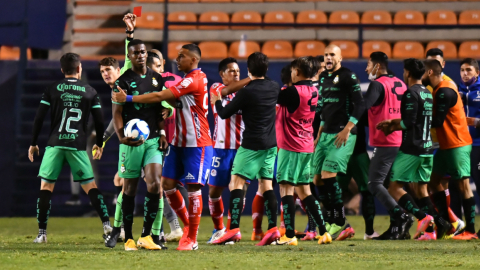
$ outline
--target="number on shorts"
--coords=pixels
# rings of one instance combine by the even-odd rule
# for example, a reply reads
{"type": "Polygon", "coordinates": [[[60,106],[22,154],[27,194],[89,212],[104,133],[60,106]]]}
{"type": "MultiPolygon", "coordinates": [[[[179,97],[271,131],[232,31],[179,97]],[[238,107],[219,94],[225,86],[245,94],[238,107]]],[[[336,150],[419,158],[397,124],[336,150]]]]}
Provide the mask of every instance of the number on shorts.
{"type": "Polygon", "coordinates": [[[217,168],[219,167],[221,163],[220,162],[221,158],[219,157],[213,157],[212,163],[212,167],[217,168]]]}

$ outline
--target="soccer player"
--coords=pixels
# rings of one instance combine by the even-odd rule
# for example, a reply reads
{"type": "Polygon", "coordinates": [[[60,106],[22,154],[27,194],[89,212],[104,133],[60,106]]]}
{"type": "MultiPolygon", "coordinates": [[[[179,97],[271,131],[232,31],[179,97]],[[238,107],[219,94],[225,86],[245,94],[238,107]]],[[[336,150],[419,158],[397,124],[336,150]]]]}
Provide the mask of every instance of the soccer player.
{"type": "Polygon", "coordinates": [[[472,151],[470,156],[471,164],[471,175],[476,185],[479,189],[477,189],[477,194],[480,194],[480,172],[479,168],[480,160],[480,131],[478,130],[479,122],[480,114],[480,99],[478,98],[480,91],[480,81],[478,80],[479,72],[479,66],[477,61],[472,58],[467,58],[463,60],[462,59],[460,68],[461,82],[459,85],[459,90],[463,93],[464,99],[464,106],[467,116],[467,120],[470,120],[469,131],[473,141],[472,151]]]}
{"type": "MultiPolygon", "coordinates": [[[[455,208],[455,212],[451,209],[450,205],[451,197],[450,192],[448,188],[450,177],[446,176],[442,181],[442,184],[444,187],[447,199],[449,221],[453,226],[450,232],[445,235],[446,238],[452,238],[454,233],[456,234],[465,228],[465,223],[454,213],[460,213],[461,217],[461,212],[460,205],[457,204],[458,207],[455,208]]],[[[446,62],[443,57],[443,51],[438,48],[432,48],[427,51],[426,56],[427,59],[435,59],[439,61],[442,67],[442,79],[448,81],[453,81],[450,77],[443,73],[443,69],[445,68],[446,62]]],[[[433,144],[433,149],[439,149],[439,143],[437,137],[436,129],[432,127],[431,133],[433,144]]],[[[433,87],[430,85],[425,86],[429,91],[433,93],[433,87]]]]}
{"type": "MultiPolygon", "coordinates": [[[[209,187],[209,209],[214,225],[214,230],[211,237],[207,243],[211,244],[215,240],[221,237],[225,232],[226,228],[223,223],[223,217],[224,207],[221,195],[224,189],[229,186],[230,180],[230,175],[236,153],[242,142],[242,135],[245,128],[240,110],[225,120],[218,116],[215,108],[212,108],[214,113],[215,125],[213,137],[212,141],[214,149],[211,170],[208,183],[209,187]]],[[[212,95],[220,94],[222,97],[222,104],[226,105],[232,101],[236,95],[226,87],[234,82],[238,82],[240,77],[240,70],[236,59],[228,57],[219,62],[218,71],[223,83],[214,83],[211,87],[210,91],[212,95]]]]}
{"type": "Polygon", "coordinates": [[[182,46],[177,57],[177,68],[186,74],[185,78],[175,86],[163,91],[139,96],[127,95],[122,90],[118,93],[112,93],[112,99],[117,102],[138,103],[158,103],[164,100],[173,101],[178,98],[182,104],[182,108],[176,108],[176,129],[174,138],[167,152],[165,162],[165,169],[162,176],[162,184],[170,205],[184,224],[184,233],[176,250],[198,250],[197,236],[203,205],[201,194],[201,187],[205,184],[210,172],[213,149],[207,118],[208,110],[208,92],[207,85],[208,81],[205,74],[197,67],[201,57],[201,52],[196,44],[187,44],[182,46]],[[188,185],[187,189],[189,193],[189,210],[185,206],[185,202],[180,192],[176,187],[177,182],[188,185]]]}
{"type": "MultiPolygon", "coordinates": [[[[433,151],[430,133],[432,118],[433,98],[431,93],[422,84],[421,80],[425,71],[425,65],[419,60],[411,58],[404,60],[404,81],[408,83],[408,88],[402,97],[400,109],[401,118],[383,120],[376,125],[377,129],[382,131],[386,137],[392,136],[395,131],[402,130],[402,142],[398,153],[393,164],[391,175],[391,180],[388,190],[390,194],[401,207],[414,215],[418,220],[417,230],[414,237],[416,240],[433,222],[433,217],[418,207],[413,198],[403,189],[405,184],[413,182],[418,183],[418,189],[417,194],[421,194],[420,198],[429,200],[427,186],[430,179],[433,163],[433,151]]],[[[429,234],[424,235],[418,240],[430,240],[429,234]]],[[[432,203],[428,203],[429,212],[433,211],[432,203]]]]}
{"type": "MultiPolygon", "coordinates": [[[[155,49],[153,49],[148,52],[147,62],[147,66],[156,72],[159,73],[166,79],[165,84],[166,89],[179,83],[183,79],[179,76],[169,72],[164,72],[165,61],[161,52],[155,49]]],[[[164,198],[164,211],[163,213],[169,224],[171,232],[165,235],[166,241],[170,242],[175,241],[179,241],[183,235],[183,231],[178,221],[178,217],[168,203],[166,196],[164,198]]],[[[171,144],[175,130],[175,112],[173,109],[170,115],[164,115],[164,126],[167,140],[169,144],[171,144]]],[[[188,192],[181,184],[177,184],[177,188],[181,193],[187,205],[188,210],[188,192]]],[[[161,104],[167,107],[167,104],[164,100],[161,104]]]]}
{"type": "Polygon", "coordinates": [[[365,96],[365,105],[368,112],[369,132],[369,137],[370,145],[374,147],[373,155],[370,162],[368,187],[371,193],[385,206],[390,216],[390,225],[387,231],[378,237],[373,239],[380,240],[397,240],[402,237],[404,232],[407,232],[413,223],[412,219],[406,215],[404,210],[400,207],[384,186],[385,179],[396,157],[401,144],[402,136],[401,131],[395,131],[387,137],[382,131],[376,129],[376,124],[383,120],[400,118],[400,106],[403,93],[406,91],[407,87],[399,78],[388,74],[388,58],[386,54],[382,52],[373,52],[370,56],[366,70],[371,81],[365,96]]]}
{"type": "Polygon", "coordinates": [[[310,188],[311,179],[310,174],[310,161],[314,149],[313,140],[313,129],[312,124],[318,99],[318,90],[313,86],[311,78],[315,76],[319,67],[318,61],[311,56],[295,59],[291,64],[291,77],[293,85],[288,87],[280,92],[277,103],[281,106],[276,116],[276,126],[277,142],[279,147],[276,178],[280,186],[280,192],[283,208],[284,221],[286,232],[280,239],[275,241],[274,244],[281,245],[297,245],[298,241],[295,235],[295,209],[294,190],[298,195],[308,213],[314,220],[316,225],[320,230],[319,244],[328,244],[333,240],[326,230],[319,202],[315,198],[311,193],[310,188]]]}
{"type": "Polygon", "coordinates": [[[281,236],[276,225],[277,221],[277,202],[272,185],[275,158],[277,154],[275,127],[275,119],[276,103],[280,88],[277,83],[265,78],[268,67],[268,57],[258,51],[248,56],[247,65],[250,77],[228,86],[233,88],[246,86],[238,91],[234,99],[224,107],[220,95],[212,95],[211,100],[219,116],[223,119],[229,118],[241,109],[245,127],[242,143],[235,157],[232,168],[230,190],[231,188],[230,203],[231,223],[230,228],[222,237],[214,241],[213,244],[219,244],[238,240],[241,236],[239,228],[244,194],[243,188],[247,179],[253,179],[257,178],[264,191],[263,196],[265,201],[266,213],[268,217],[268,230],[262,240],[256,246],[261,246],[270,244],[281,236]]]}
{"type": "MultiPolygon", "coordinates": [[[[434,161],[430,184],[430,188],[433,193],[431,196],[440,216],[449,221],[447,197],[445,192],[445,188],[442,184],[443,176],[448,173],[456,182],[463,197],[463,209],[466,219],[466,227],[464,232],[453,237],[455,239],[464,240],[477,239],[474,226],[475,216],[475,201],[471,190],[469,181],[470,173],[470,155],[472,147],[472,139],[469,133],[465,113],[463,109],[463,104],[455,83],[443,79],[442,74],[442,67],[439,61],[431,59],[425,61],[426,71],[422,79],[423,85],[431,85],[433,88],[434,109],[433,114],[432,127],[436,129],[440,148],[434,157],[434,161]]],[[[437,237],[442,238],[446,231],[441,228],[437,229],[437,237]]],[[[449,226],[447,233],[454,226],[449,226]]]]}
{"type": "MultiPolygon", "coordinates": [[[[162,153],[159,148],[166,148],[168,144],[160,123],[162,122],[161,111],[163,107],[159,104],[151,105],[131,104],[114,102],[112,109],[115,129],[120,142],[119,168],[119,176],[124,178],[124,186],[122,208],[125,231],[125,250],[137,250],[137,246],[147,249],[158,250],[162,247],[155,243],[150,235],[152,227],[158,211],[161,200],[162,190],[160,184],[160,176],[162,172],[162,153]],[[142,167],[145,173],[145,181],[147,185],[147,193],[145,197],[144,214],[144,223],[142,233],[135,246],[132,233],[133,215],[138,179],[141,175],[142,167]],[[126,123],[135,118],[145,121],[151,130],[148,140],[134,141],[130,138],[125,136],[123,128],[126,123]],[[159,133],[156,128],[160,129],[159,133]]],[[[164,84],[163,76],[146,67],[146,59],[147,53],[145,45],[142,40],[132,40],[128,46],[128,57],[132,63],[132,68],[128,70],[116,81],[115,85],[120,92],[124,90],[133,95],[143,95],[147,93],[162,91],[164,84]]]]}
{"type": "Polygon", "coordinates": [[[365,111],[365,106],[361,90],[356,75],[348,69],[341,66],[342,57],[340,48],[334,45],[328,45],[325,50],[325,63],[326,71],[320,74],[318,90],[320,98],[318,102],[323,105],[321,112],[322,126],[319,130],[313,161],[314,184],[319,188],[320,193],[325,192],[327,196],[325,205],[332,215],[326,217],[329,222],[326,227],[333,239],[343,240],[353,236],[353,230],[346,220],[341,196],[342,192],[336,180],[337,172],[346,173],[347,164],[353,151],[356,138],[356,124],[365,111]]]}
{"type": "Polygon", "coordinates": [[[46,114],[51,106],[51,132],[38,176],[42,179],[39,197],[37,203],[37,218],[39,229],[39,233],[33,243],[47,243],[47,223],[51,207],[51,197],[57,179],[65,162],[69,164],[75,181],[80,183],[83,189],[88,195],[92,205],[98,213],[103,224],[104,232],[107,236],[112,230],[110,224],[108,211],[101,193],[95,184],[92,167],[86,151],[87,127],[88,118],[91,112],[95,123],[96,143],[93,147],[96,152],[93,159],[100,159],[103,152],[101,135],[104,129],[103,118],[100,101],[96,91],[89,85],[80,80],[82,69],[79,55],[72,53],[66,53],[60,58],[61,69],[65,78],[49,86],[44,92],[34,121],[33,134],[28,154],[29,160],[33,162],[35,154],[39,155],[39,149],[37,142],[46,114]]]}

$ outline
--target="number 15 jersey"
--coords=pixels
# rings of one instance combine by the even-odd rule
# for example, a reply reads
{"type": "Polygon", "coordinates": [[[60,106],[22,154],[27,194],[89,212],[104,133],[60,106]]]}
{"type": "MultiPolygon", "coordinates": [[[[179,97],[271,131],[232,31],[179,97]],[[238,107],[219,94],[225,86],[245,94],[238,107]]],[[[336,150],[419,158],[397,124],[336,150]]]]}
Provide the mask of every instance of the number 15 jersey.
{"type": "Polygon", "coordinates": [[[178,84],[169,88],[177,100],[181,100],[182,108],[176,108],[175,127],[175,133],[172,142],[173,145],[179,147],[198,147],[211,146],[212,144],[209,125],[207,118],[208,110],[208,90],[207,85],[208,81],[205,73],[204,73],[199,69],[194,69],[187,74],[178,84]]]}
{"type": "Polygon", "coordinates": [[[86,139],[91,134],[86,134],[89,116],[92,109],[101,108],[100,100],[95,89],[83,82],[74,78],[66,78],[53,84],[46,89],[41,99],[41,103],[50,106],[51,112],[51,127],[49,140],[47,146],[54,147],[70,150],[77,150],[86,151],[86,139]]]}

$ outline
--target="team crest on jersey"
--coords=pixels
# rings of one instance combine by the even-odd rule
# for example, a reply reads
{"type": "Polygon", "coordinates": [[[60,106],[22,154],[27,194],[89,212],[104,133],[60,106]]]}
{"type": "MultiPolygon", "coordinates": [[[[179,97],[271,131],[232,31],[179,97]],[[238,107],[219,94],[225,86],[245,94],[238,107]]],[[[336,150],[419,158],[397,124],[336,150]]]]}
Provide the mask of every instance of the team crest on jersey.
{"type": "Polygon", "coordinates": [[[211,176],[215,177],[217,175],[217,171],[214,169],[212,169],[211,172],[211,176]]]}
{"type": "Polygon", "coordinates": [[[184,88],[187,88],[192,82],[193,84],[193,80],[190,78],[185,78],[181,83],[180,85],[184,88]]]}
{"type": "Polygon", "coordinates": [[[152,80],[152,84],[155,88],[156,87],[158,86],[158,82],[157,82],[156,78],[153,77],[152,80]]]}
{"type": "Polygon", "coordinates": [[[125,165],[123,163],[121,166],[121,169],[120,169],[122,173],[125,173],[126,171],[125,165]]]}
{"type": "Polygon", "coordinates": [[[338,75],[334,78],[333,82],[334,84],[338,83],[339,79],[338,75]]]}

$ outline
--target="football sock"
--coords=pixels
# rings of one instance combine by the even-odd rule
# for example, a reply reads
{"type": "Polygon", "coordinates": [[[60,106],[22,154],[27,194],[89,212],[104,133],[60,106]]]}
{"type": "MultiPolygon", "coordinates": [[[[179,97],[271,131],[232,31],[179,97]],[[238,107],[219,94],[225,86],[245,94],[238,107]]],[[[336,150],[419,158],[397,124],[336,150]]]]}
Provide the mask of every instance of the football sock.
{"type": "Polygon", "coordinates": [[[123,186],[115,186],[117,193],[118,194],[122,193],[123,186]]]}
{"type": "Polygon", "coordinates": [[[154,221],[152,227],[151,231],[152,235],[158,236],[161,234],[163,226],[163,218],[164,206],[164,202],[163,198],[160,198],[159,201],[158,210],[154,221]]]}
{"type": "Polygon", "coordinates": [[[303,201],[298,198],[298,200],[302,209],[307,215],[307,228],[306,226],[305,232],[315,232],[316,230],[316,226],[315,222],[311,216],[308,212],[305,205],[304,201],[303,201]]]}
{"type": "Polygon", "coordinates": [[[51,208],[51,200],[52,192],[48,190],[40,190],[39,197],[37,201],[37,219],[39,230],[46,230],[49,216],[51,208]]]}
{"type": "Polygon", "coordinates": [[[228,231],[230,230],[231,222],[231,214],[229,209],[228,214],[227,221],[227,225],[226,230],[228,231]]]}
{"type": "Polygon", "coordinates": [[[374,219],[376,212],[374,198],[373,194],[371,194],[368,190],[366,191],[361,192],[362,196],[361,209],[365,224],[365,230],[366,234],[371,235],[375,232],[374,231],[373,225],[374,223],[374,219]]]}
{"type": "Polygon", "coordinates": [[[345,223],[345,215],[342,197],[342,191],[335,177],[323,179],[324,184],[327,191],[327,199],[331,205],[331,207],[333,210],[333,215],[332,220],[336,225],[343,226],[345,223]]]}
{"type": "Polygon", "coordinates": [[[327,194],[327,190],[325,185],[323,184],[319,186],[317,186],[318,192],[318,201],[323,204],[323,206],[325,209],[325,214],[326,214],[325,218],[325,222],[332,223],[333,223],[332,219],[333,215],[333,210],[331,207],[331,205],[328,200],[327,194]]]}
{"type": "Polygon", "coordinates": [[[474,197],[472,197],[467,199],[463,199],[462,206],[463,204],[463,210],[465,218],[466,228],[465,226],[465,231],[472,233],[475,233],[475,202],[474,197]]]}
{"type": "Polygon", "coordinates": [[[122,206],[123,196],[123,192],[120,192],[118,195],[116,205],[114,219],[114,227],[120,227],[123,221],[122,212],[122,206]]]}
{"type": "Polygon", "coordinates": [[[280,216],[281,214],[280,219],[281,222],[280,226],[281,228],[285,228],[284,214],[283,205],[283,201],[281,201],[280,206],[280,216]]]}
{"type": "Polygon", "coordinates": [[[217,198],[213,198],[209,197],[209,208],[211,217],[214,224],[214,228],[217,230],[221,230],[224,228],[223,219],[224,206],[223,204],[222,197],[217,198]]]}
{"type": "Polygon", "coordinates": [[[189,218],[187,209],[185,203],[184,199],[181,194],[180,191],[175,188],[174,189],[168,190],[165,191],[166,196],[169,203],[171,207],[182,221],[184,226],[189,226],[189,218]]]}
{"type": "Polygon", "coordinates": [[[100,217],[102,223],[108,222],[109,224],[109,215],[108,210],[104,202],[103,196],[100,191],[96,188],[93,188],[89,190],[88,195],[90,199],[92,206],[93,206],[100,217]]]}
{"type": "Polygon", "coordinates": [[[315,199],[313,195],[308,195],[303,201],[304,204],[306,209],[309,216],[314,220],[316,226],[317,228],[318,226],[320,235],[324,235],[325,232],[327,232],[325,226],[325,222],[323,218],[322,211],[320,205],[320,203],[315,199]]]}
{"type": "Polygon", "coordinates": [[[167,200],[167,196],[165,196],[163,197],[164,203],[164,216],[166,219],[170,227],[170,230],[173,231],[178,229],[181,228],[176,214],[173,210],[169,204],[167,200]]]}
{"type": "Polygon", "coordinates": [[[277,226],[277,202],[276,197],[273,190],[268,190],[263,193],[263,194],[265,201],[265,206],[266,212],[268,219],[268,228],[269,230],[277,226]]]}
{"type": "Polygon", "coordinates": [[[405,193],[398,201],[398,203],[402,208],[406,210],[412,214],[419,220],[421,220],[426,217],[426,213],[421,210],[415,202],[413,198],[407,193],[405,193]]]}
{"type": "Polygon", "coordinates": [[[451,199],[449,191],[449,189],[445,189],[446,201],[447,201],[448,211],[448,219],[450,223],[454,223],[455,222],[459,219],[453,211],[450,206],[451,199]]]}
{"type": "Polygon", "coordinates": [[[123,219],[125,235],[125,242],[129,239],[133,239],[132,229],[133,221],[133,216],[135,205],[135,196],[129,196],[124,193],[123,196],[122,209],[123,215],[123,219]]]}
{"type": "Polygon", "coordinates": [[[183,186],[179,184],[177,186],[177,191],[178,189],[181,194],[184,200],[186,209],[189,209],[189,198],[187,189],[183,186]]]}
{"type": "Polygon", "coordinates": [[[404,213],[403,209],[399,206],[397,205],[392,209],[388,211],[390,216],[390,221],[394,223],[397,223],[401,218],[404,213]]]}
{"type": "MultiPolygon", "coordinates": [[[[434,217],[435,220],[438,220],[438,214],[434,208],[430,198],[428,197],[423,197],[425,198],[421,198],[418,200],[418,204],[421,210],[426,213],[434,217]]],[[[434,230],[433,226],[429,226],[426,230],[426,232],[433,232],[434,230]]]]}
{"type": "Polygon", "coordinates": [[[141,237],[144,237],[150,235],[153,223],[156,218],[159,206],[159,194],[151,193],[147,191],[145,198],[144,205],[144,222],[141,237]]]}
{"type": "Polygon", "coordinates": [[[194,242],[198,241],[197,240],[197,236],[203,208],[203,203],[201,190],[197,190],[199,191],[192,192],[188,192],[189,200],[189,228],[188,237],[194,242]]]}
{"type": "Polygon", "coordinates": [[[241,215],[241,209],[243,209],[243,199],[244,191],[241,189],[235,189],[231,191],[230,198],[230,208],[229,206],[230,212],[229,210],[230,218],[230,230],[233,229],[239,228],[240,219],[241,215]]]}
{"type": "Polygon", "coordinates": [[[258,192],[257,192],[253,200],[252,205],[252,214],[253,228],[254,232],[258,233],[262,232],[262,224],[263,216],[265,209],[264,204],[264,200],[263,195],[258,192]]]}
{"type": "Polygon", "coordinates": [[[446,220],[449,220],[448,215],[448,210],[446,194],[444,191],[440,191],[432,194],[431,197],[435,206],[437,209],[440,216],[441,217],[446,220]]]}
{"type": "Polygon", "coordinates": [[[288,195],[283,197],[282,196],[283,214],[284,220],[284,224],[286,231],[286,236],[289,238],[293,238],[295,235],[295,205],[294,196],[288,195]]]}

